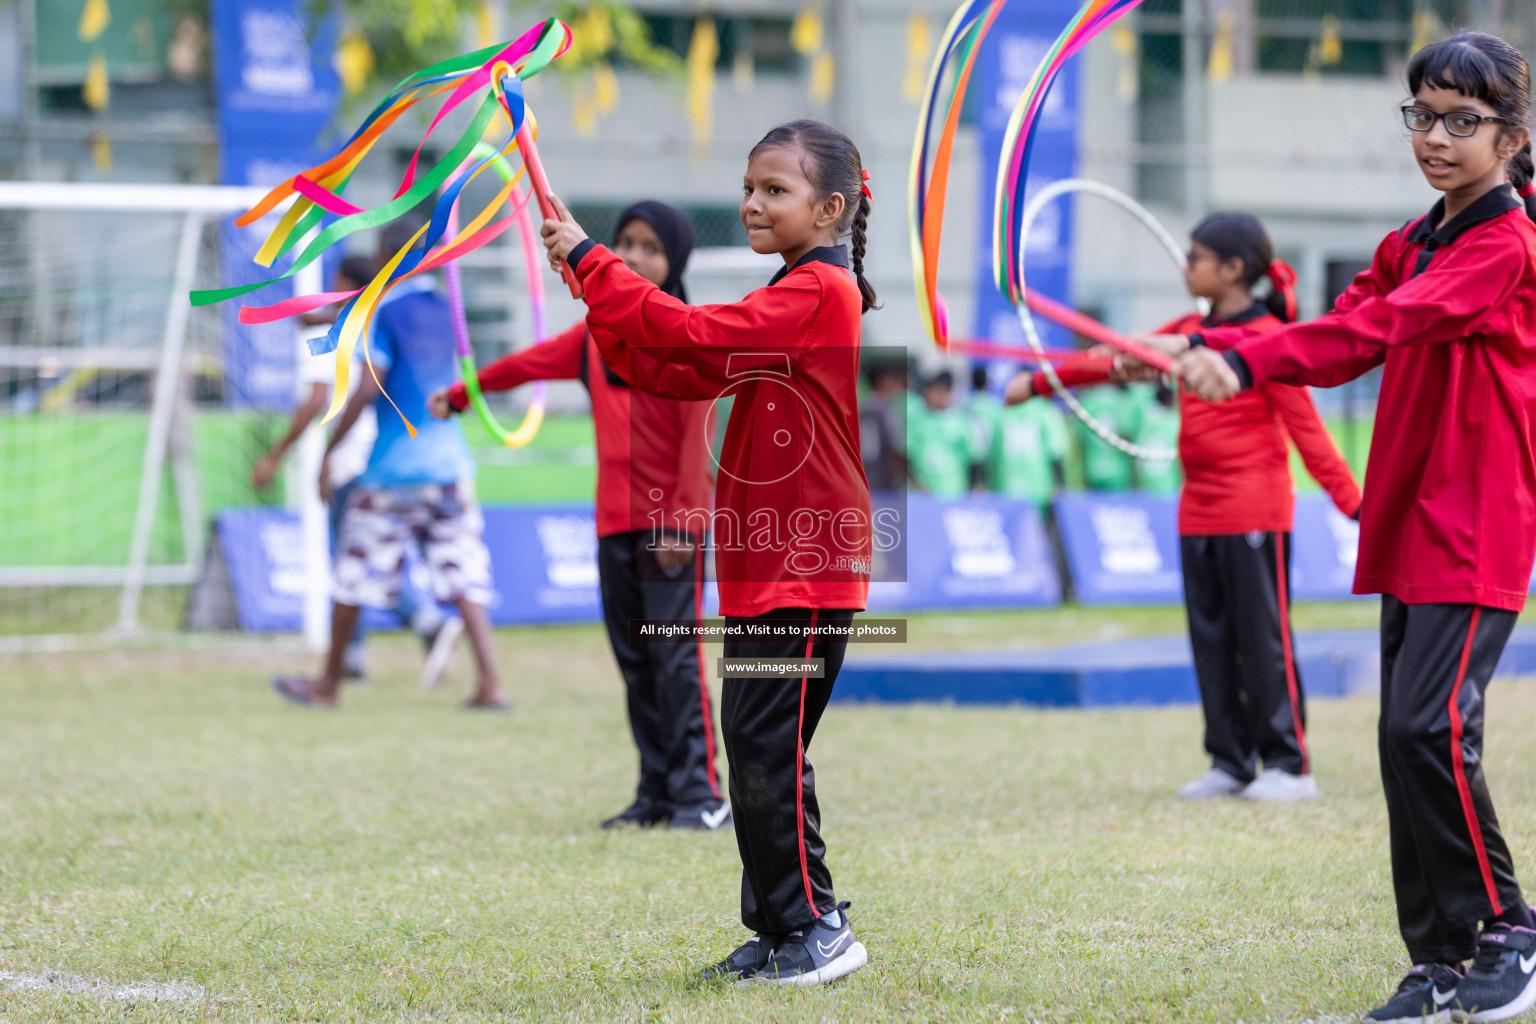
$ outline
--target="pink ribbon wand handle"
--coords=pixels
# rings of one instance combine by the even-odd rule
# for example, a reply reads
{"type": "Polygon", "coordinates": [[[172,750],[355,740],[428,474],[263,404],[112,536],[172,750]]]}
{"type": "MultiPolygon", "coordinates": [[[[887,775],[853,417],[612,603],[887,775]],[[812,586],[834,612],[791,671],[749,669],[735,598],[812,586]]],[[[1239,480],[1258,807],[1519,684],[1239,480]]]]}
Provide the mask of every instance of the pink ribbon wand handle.
{"type": "MultiPolygon", "coordinates": [[[[558,215],[550,199],[551,190],[530,131],[529,121],[525,119],[516,136],[516,142],[529,176],[531,185],[544,218],[548,220],[559,220],[558,215]]],[[[570,290],[571,298],[582,299],[584,292],[582,286],[568,265],[561,264],[561,273],[570,290]]]]}

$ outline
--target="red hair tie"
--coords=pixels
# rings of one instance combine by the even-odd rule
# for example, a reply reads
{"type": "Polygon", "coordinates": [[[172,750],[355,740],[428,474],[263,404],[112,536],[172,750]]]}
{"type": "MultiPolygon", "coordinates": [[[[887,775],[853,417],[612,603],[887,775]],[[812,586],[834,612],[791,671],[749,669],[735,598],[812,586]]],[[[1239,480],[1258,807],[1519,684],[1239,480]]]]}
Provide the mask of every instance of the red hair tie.
{"type": "Polygon", "coordinates": [[[861,184],[861,194],[872,201],[872,193],[867,183],[870,179],[870,172],[866,169],[861,169],[861,179],[865,184],[861,184]]]}
{"type": "Polygon", "coordinates": [[[1266,273],[1274,288],[1284,302],[1288,321],[1293,322],[1297,319],[1297,300],[1294,287],[1298,279],[1296,271],[1283,260],[1276,259],[1271,264],[1266,273]]]}
{"type": "Polygon", "coordinates": [[[1530,198],[1536,195],[1536,182],[1532,182],[1516,190],[1518,195],[1523,198],[1530,198]]]}

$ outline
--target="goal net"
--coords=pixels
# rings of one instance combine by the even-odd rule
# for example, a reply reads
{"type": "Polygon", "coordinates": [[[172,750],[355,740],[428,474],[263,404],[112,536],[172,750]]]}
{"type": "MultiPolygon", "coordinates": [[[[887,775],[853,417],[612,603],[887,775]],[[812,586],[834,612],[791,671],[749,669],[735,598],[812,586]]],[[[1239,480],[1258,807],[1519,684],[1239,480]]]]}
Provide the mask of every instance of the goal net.
{"type": "Polygon", "coordinates": [[[224,310],[190,308],[188,290],[219,283],[221,237],[230,216],[254,202],[256,190],[199,186],[76,185],[0,182],[0,636],[179,627],[188,586],[198,575],[206,542],[208,510],[226,505],[281,503],[282,487],[257,492],[250,480],[249,467],[282,425],[281,412],[230,404],[229,346],[224,310]]]}

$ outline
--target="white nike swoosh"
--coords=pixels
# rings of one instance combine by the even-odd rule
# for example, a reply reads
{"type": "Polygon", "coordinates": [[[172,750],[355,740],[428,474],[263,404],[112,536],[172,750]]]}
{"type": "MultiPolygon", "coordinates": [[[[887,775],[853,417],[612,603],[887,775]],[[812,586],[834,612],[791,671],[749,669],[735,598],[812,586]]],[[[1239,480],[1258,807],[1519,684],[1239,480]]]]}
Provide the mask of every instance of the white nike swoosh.
{"type": "Polygon", "coordinates": [[[844,932],[829,946],[817,940],[817,948],[824,957],[830,957],[843,943],[845,939],[849,938],[851,933],[844,932]]]}
{"type": "Polygon", "coordinates": [[[1432,994],[1437,1008],[1445,1005],[1451,1001],[1454,997],[1456,992],[1454,988],[1448,992],[1443,993],[1436,985],[1432,989],[1432,994]]]}
{"type": "Polygon", "coordinates": [[[1529,959],[1524,956],[1520,956],[1520,965],[1523,973],[1530,974],[1536,967],[1536,953],[1533,953],[1529,959]]]}
{"type": "Polygon", "coordinates": [[[701,816],[704,823],[709,829],[717,829],[730,812],[729,804],[721,804],[723,805],[714,812],[702,812],[701,816]]]}

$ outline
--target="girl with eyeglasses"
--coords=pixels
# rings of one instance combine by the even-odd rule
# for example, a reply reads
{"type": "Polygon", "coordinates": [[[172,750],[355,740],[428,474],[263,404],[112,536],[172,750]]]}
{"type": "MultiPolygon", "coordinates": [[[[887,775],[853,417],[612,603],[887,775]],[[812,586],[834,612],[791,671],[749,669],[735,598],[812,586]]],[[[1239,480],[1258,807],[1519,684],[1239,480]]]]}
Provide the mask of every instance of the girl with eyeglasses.
{"type": "Polygon", "coordinates": [[[1392,871],[1400,929],[1413,966],[1392,997],[1364,1018],[1368,1021],[1497,1021],[1516,1016],[1536,1004],[1536,928],[1497,822],[1482,765],[1484,692],[1526,599],[1536,558],[1536,224],[1536,199],[1530,143],[1531,83],[1526,59],[1503,39],[1469,31],[1416,52],[1407,71],[1413,102],[1403,109],[1416,160],[1429,183],[1443,194],[1428,215],[1385,238],[1365,271],[1324,318],[1250,338],[1219,327],[1185,338],[1151,339],[1166,351],[1183,351],[1176,366],[1187,388],[1220,402],[1272,381],[1332,386],[1384,366],[1368,470],[1355,592],[1382,594],[1380,760],[1389,820],[1392,871]]]}
{"type": "MultiPolygon", "coordinates": [[[[1305,725],[1305,696],[1294,649],[1289,610],[1289,574],[1294,496],[1288,449],[1293,441],[1310,473],[1324,486],[1343,515],[1357,515],[1361,492],[1305,388],[1276,383],[1256,388],[1219,407],[1187,392],[1181,399],[1178,450],[1184,473],[1178,523],[1187,620],[1205,721],[1204,747],[1212,762],[1208,771],[1178,791],[1183,800],[1206,800],[1230,796],[1271,803],[1316,797],[1305,725]]],[[[1248,214],[1222,213],[1207,218],[1194,229],[1183,273],[1189,295],[1210,302],[1210,315],[1189,314],[1159,329],[1173,336],[1218,327],[1248,335],[1273,331],[1296,319],[1295,271],[1276,257],[1263,224],[1248,214]],[[1253,291],[1265,278],[1271,285],[1262,300],[1253,291]]],[[[1057,372],[1067,386],[1097,383],[1117,377],[1113,361],[1092,357],[1057,372]]],[[[1020,373],[1007,388],[1009,405],[1052,392],[1043,372],[1020,373]]]]}

